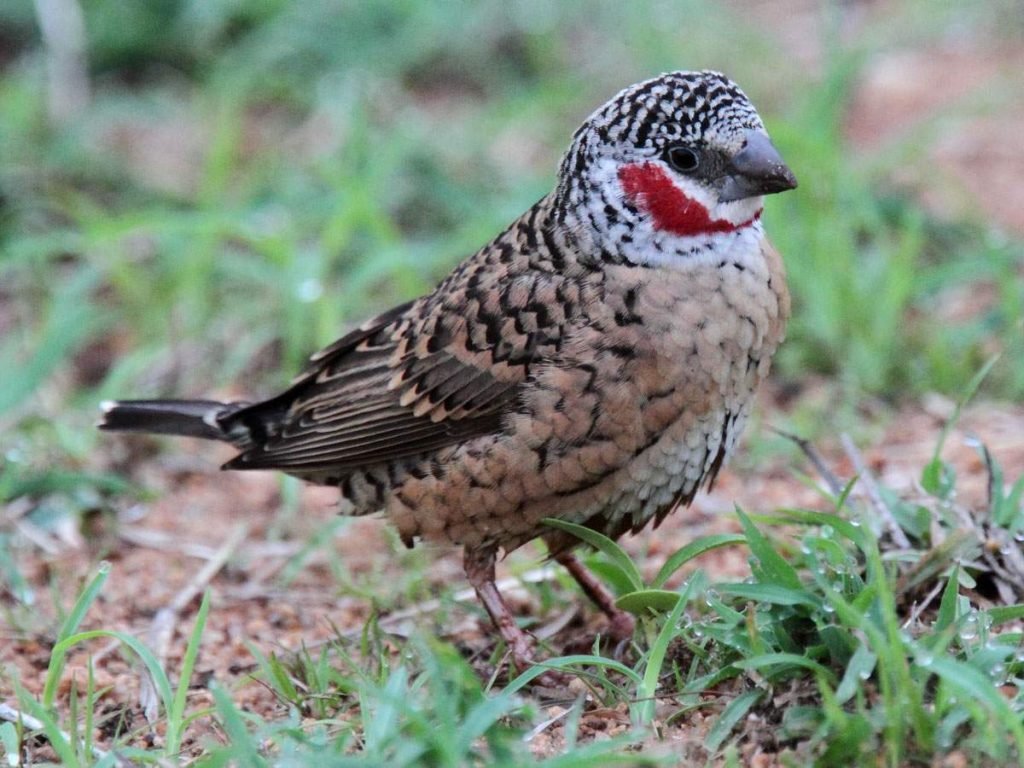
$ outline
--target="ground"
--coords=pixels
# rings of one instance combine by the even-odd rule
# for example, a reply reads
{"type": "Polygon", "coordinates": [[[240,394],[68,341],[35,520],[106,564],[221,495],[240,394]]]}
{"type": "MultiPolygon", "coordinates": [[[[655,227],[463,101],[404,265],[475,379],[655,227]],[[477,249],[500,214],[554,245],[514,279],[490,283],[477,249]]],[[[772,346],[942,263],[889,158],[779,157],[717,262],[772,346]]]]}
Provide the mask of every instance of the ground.
{"type": "MultiPolygon", "coordinates": [[[[111,572],[82,627],[124,631],[163,651],[174,680],[203,591],[213,597],[188,704],[196,711],[212,705],[211,681],[228,689],[237,707],[269,720],[286,716],[290,708],[260,676],[259,656],[289,657],[343,636],[355,651],[369,619],[377,614],[385,636],[434,635],[450,641],[484,677],[494,671],[494,638],[484,614],[466,590],[458,552],[440,548],[405,549],[382,519],[340,520],[335,514],[336,491],[284,481],[275,473],[218,473],[231,449],[201,442],[109,437],[90,468],[129,478],[136,491],[105,499],[86,520],[43,528],[30,521],[28,497],[8,505],[3,514],[31,600],[10,601],[0,633],[0,698],[12,703],[14,679],[31,695],[41,696],[53,643],[53,626],[103,560],[111,572]]],[[[975,217],[998,238],[1024,237],[1024,159],[1014,138],[1024,135],[1024,114],[1019,101],[999,102],[1018,90],[1024,50],[1019,44],[951,36],[874,55],[863,68],[843,127],[852,151],[878,163],[890,146],[918,142],[918,160],[887,175],[937,219],[975,217]],[[992,104],[992,109],[957,112],[966,100],[992,104]]],[[[710,492],[668,518],[659,530],[625,538],[622,544],[650,578],[669,555],[699,535],[740,530],[736,506],[752,514],[787,508],[830,509],[815,471],[803,454],[771,427],[791,428],[830,410],[833,382],[811,377],[767,387],[744,446],[710,492]]],[[[858,400],[853,436],[873,477],[905,499],[920,495],[920,477],[957,405],[952,397],[927,393],[917,397],[858,400]]],[[[501,564],[499,575],[521,616],[537,616],[539,633],[554,632],[544,652],[551,656],[586,650],[603,621],[576,590],[543,564],[541,550],[530,544],[501,564]]],[[[946,440],[943,456],[956,468],[958,501],[969,507],[985,506],[990,473],[972,441],[983,441],[1011,481],[1024,473],[1024,406],[983,396],[969,403],[946,440]]],[[[115,642],[100,639],[76,648],[70,655],[57,697],[63,703],[72,685],[84,687],[90,661],[107,719],[97,745],[109,746],[122,720],[136,746],[160,743],[165,723],[147,724],[147,695],[140,670],[115,642]]],[[[196,168],[188,149],[203,142],[199,127],[162,125],[158,134],[123,142],[127,162],[143,165],[151,183],[187,187],[196,168]],[[176,156],[160,154],[166,140],[177,144],[176,156]],[[167,161],[149,168],[153,155],[167,161]]],[[[816,67],[824,55],[812,26],[821,21],[815,4],[793,1],[783,25],[773,2],[750,3],[749,11],[801,66],[816,67]]],[[[655,752],[683,754],[702,742],[713,719],[702,710],[660,727],[661,740],[645,745],[655,752]]],[[[970,291],[945,290],[932,310],[941,323],[985,313],[1001,286],[973,284],[970,291]]],[[[561,716],[572,703],[575,692],[534,693],[552,723],[530,737],[537,756],[556,755],[564,745],[561,716]]],[[[817,425],[812,444],[841,480],[858,474],[837,433],[847,426],[817,425]]],[[[626,708],[594,705],[581,717],[580,739],[599,739],[629,730],[626,708]]],[[[731,546],[705,555],[696,563],[716,579],[749,575],[748,550],[731,546]]],[[[188,758],[229,739],[216,718],[205,716],[188,728],[182,750],[188,758]]],[[[114,333],[79,356],[77,375],[88,381],[93,360],[110,356],[123,341],[114,333]]],[[[742,762],[764,768],[781,764],[753,738],[743,745],[742,762]]],[[[954,768],[967,759],[954,749],[934,763],[954,768]]],[[[882,3],[849,4],[851,13],[880,14],[882,3]]],[[[0,328],[4,327],[4,294],[0,291],[0,328]]]]}
{"type": "MultiPolygon", "coordinates": [[[[129,463],[138,482],[153,491],[153,501],[122,511],[119,525],[98,518],[86,534],[68,528],[61,539],[36,531],[38,547],[26,575],[40,597],[49,583],[80,584],[103,559],[111,564],[111,577],[84,625],[122,630],[153,643],[160,611],[189,595],[172,622],[166,661],[172,670],[180,661],[201,591],[211,588],[214,603],[203,638],[190,704],[198,709],[213,703],[206,688],[212,679],[229,688],[239,707],[270,719],[283,716],[287,709],[271,688],[252,676],[257,669],[254,653],[283,655],[318,646],[341,633],[355,643],[377,601],[391,603],[381,616],[381,626],[401,637],[416,629],[446,638],[474,657],[485,674],[494,640],[487,620],[464,587],[458,552],[430,547],[415,564],[381,519],[354,519],[332,526],[336,490],[302,486],[297,505],[282,524],[281,480],[271,472],[217,474],[216,465],[231,455],[230,449],[195,442],[143,462],[131,454],[144,444],[136,438],[119,442],[112,452],[129,463]],[[424,581],[406,594],[451,594],[459,607],[443,609],[443,622],[428,597],[416,604],[370,590],[407,583],[409,566],[424,581]],[[303,558],[293,577],[282,583],[280,577],[319,529],[335,531],[303,558]],[[356,589],[342,588],[334,572],[338,567],[347,573],[356,589]],[[197,583],[201,569],[212,560],[220,566],[197,583]]],[[[670,516],[654,536],[650,531],[624,539],[624,545],[651,577],[667,556],[697,536],[740,529],[732,511],[735,504],[750,512],[793,507],[829,509],[819,490],[800,481],[798,473],[813,475],[813,468],[800,456],[781,450],[775,458],[754,465],[743,452],[710,492],[699,495],[692,507],[670,516]]],[[[983,403],[968,408],[949,438],[944,456],[957,468],[961,504],[981,506],[987,491],[987,469],[968,438],[982,439],[1010,477],[1024,475],[1024,407],[983,403]]],[[[888,415],[886,427],[863,448],[864,460],[882,484],[913,498],[922,468],[930,458],[952,405],[938,398],[929,410],[908,406],[888,415]]],[[[117,651],[118,643],[95,641],[72,653],[60,692],[66,693],[72,680],[82,687],[91,655],[97,687],[111,689],[103,699],[109,713],[126,716],[138,728],[144,721],[140,699],[140,670],[117,651]]],[[[25,637],[18,633],[0,648],[0,662],[14,668],[27,691],[40,695],[52,644],[41,636],[25,637]]],[[[603,621],[581,595],[558,585],[571,614],[538,617],[565,626],[549,643],[552,656],[580,649],[579,632],[598,633],[603,621]]],[[[746,550],[730,547],[704,555],[697,563],[716,578],[747,576],[746,550]]],[[[585,714],[581,734],[625,732],[630,722],[624,711],[597,708],[585,714]]],[[[552,581],[554,574],[539,573],[541,550],[528,546],[501,565],[499,579],[516,573],[552,581]]],[[[679,721],[661,732],[671,743],[699,742],[708,724],[707,718],[679,721]]],[[[834,437],[818,447],[829,466],[841,478],[853,477],[853,468],[834,437]]],[[[191,728],[184,747],[187,754],[224,737],[207,718],[191,728]]],[[[539,614],[536,592],[507,585],[506,589],[523,615],[539,614]]],[[[761,404],[760,440],[772,440],[766,431],[782,407],[768,392],[761,404]]],[[[543,754],[562,746],[557,723],[535,738],[537,752],[543,754]]],[[[544,705],[553,718],[573,701],[562,693],[544,705]]],[[[160,738],[161,725],[137,730],[141,743],[160,738]]],[[[35,611],[49,612],[51,603],[41,598],[35,611]]],[[[73,596],[61,595],[65,609],[73,596]]],[[[775,765],[768,757],[756,765],[775,765]]]]}

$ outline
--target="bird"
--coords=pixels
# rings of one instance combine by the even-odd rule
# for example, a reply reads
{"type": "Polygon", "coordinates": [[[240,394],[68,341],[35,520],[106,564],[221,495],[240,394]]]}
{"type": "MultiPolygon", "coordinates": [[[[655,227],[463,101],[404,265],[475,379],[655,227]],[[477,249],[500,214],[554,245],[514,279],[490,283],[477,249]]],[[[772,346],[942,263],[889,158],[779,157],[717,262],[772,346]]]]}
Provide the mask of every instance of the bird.
{"type": "Polygon", "coordinates": [[[535,663],[535,639],[520,628],[495,583],[496,558],[538,538],[610,620],[609,634],[629,638],[634,619],[616,606],[614,596],[574,553],[578,539],[545,523],[548,518],[576,523],[615,539],[661,521],[711,484],[734,449],[784,332],[791,308],[783,261],[764,233],[763,197],[796,188],[797,180],[773,144],[753,104],[739,86],[718,71],[672,71],[627,87],[593,112],[575,132],[558,168],[555,187],[487,244],[456,266],[431,292],[371,318],[314,355],[285,392],[253,403],[200,400],[128,400],[102,403],[103,430],[179,435],[227,442],[240,451],[223,469],[272,469],[339,490],[343,515],[384,514],[407,546],[423,541],[461,547],[465,574],[520,671],[535,663]]]}

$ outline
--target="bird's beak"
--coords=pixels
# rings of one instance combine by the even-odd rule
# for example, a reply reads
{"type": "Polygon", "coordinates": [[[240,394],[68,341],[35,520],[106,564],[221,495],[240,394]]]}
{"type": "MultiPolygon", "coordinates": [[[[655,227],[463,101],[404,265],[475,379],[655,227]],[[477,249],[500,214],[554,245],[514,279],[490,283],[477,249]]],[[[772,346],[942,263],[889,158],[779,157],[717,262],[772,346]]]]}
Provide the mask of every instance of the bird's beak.
{"type": "Polygon", "coordinates": [[[757,196],[776,193],[796,188],[797,180],[769,139],[763,132],[751,129],[746,132],[746,142],[744,148],[732,158],[730,173],[726,175],[719,196],[719,202],[730,202],[757,196]]]}

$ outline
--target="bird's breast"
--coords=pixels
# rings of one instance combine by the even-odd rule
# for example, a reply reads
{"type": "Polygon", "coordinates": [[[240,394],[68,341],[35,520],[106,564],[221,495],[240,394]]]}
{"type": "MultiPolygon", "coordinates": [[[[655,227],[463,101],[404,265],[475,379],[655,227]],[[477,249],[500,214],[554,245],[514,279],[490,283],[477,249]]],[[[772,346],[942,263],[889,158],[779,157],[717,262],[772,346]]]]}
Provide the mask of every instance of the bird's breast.
{"type": "MultiPolygon", "coordinates": [[[[610,392],[624,386],[635,401],[659,409],[658,402],[673,392],[680,416],[682,411],[729,405],[731,400],[746,398],[768,371],[770,360],[783,336],[789,312],[789,299],[782,262],[763,238],[750,249],[728,251],[717,257],[703,255],[689,270],[615,266],[605,271],[605,300],[597,307],[590,307],[591,316],[574,337],[572,355],[581,362],[590,355],[598,367],[597,375],[611,383],[610,392]]],[[[668,423],[652,417],[651,429],[664,429],[668,423]]],[[[623,404],[608,402],[609,407],[623,404]]]]}

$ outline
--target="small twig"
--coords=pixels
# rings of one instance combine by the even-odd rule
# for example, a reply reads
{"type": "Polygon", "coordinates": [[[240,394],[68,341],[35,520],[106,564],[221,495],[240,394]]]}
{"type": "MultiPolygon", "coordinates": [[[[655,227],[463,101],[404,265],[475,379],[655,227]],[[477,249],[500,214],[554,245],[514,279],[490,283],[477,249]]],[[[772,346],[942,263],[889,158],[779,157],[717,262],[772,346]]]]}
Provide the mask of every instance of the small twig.
{"type": "Polygon", "coordinates": [[[259,563],[255,567],[251,568],[247,575],[247,581],[255,588],[266,589],[265,585],[279,572],[289,564],[292,557],[301,552],[305,545],[300,542],[267,542],[261,545],[248,545],[244,550],[248,558],[259,563]]]}
{"type": "MultiPolygon", "coordinates": [[[[1018,590],[1024,590],[1024,559],[1017,544],[1008,542],[1006,536],[1000,536],[995,540],[999,547],[998,554],[990,549],[987,545],[983,546],[981,559],[995,578],[996,587],[1002,600],[1011,604],[1019,601],[1019,597],[1011,586],[1018,590]]],[[[996,535],[992,530],[988,535],[996,535]]],[[[985,535],[979,531],[979,535],[985,535]]]]}
{"type": "Polygon", "coordinates": [[[994,506],[995,500],[1002,492],[1002,488],[998,488],[996,482],[996,469],[993,457],[986,444],[979,438],[973,434],[969,434],[968,438],[976,445],[977,449],[981,452],[986,469],[987,479],[987,501],[986,510],[990,513],[994,506]]]}
{"type": "Polygon", "coordinates": [[[534,630],[532,633],[537,639],[543,641],[555,636],[567,626],[575,618],[579,611],[579,606],[573,602],[567,609],[550,621],[534,630]]]}
{"type": "Polygon", "coordinates": [[[212,559],[215,555],[217,550],[213,547],[205,544],[199,544],[180,540],[162,531],[143,528],[135,526],[120,526],[118,530],[118,537],[124,541],[137,547],[175,553],[206,560],[212,559]]]}
{"type": "Polygon", "coordinates": [[[248,524],[240,523],[233,529],[224,543],[217,551],[204,565],[191,581],[179,591],[169,606],[173,610],[179,612],[187,606],[222,568],[247,535],[248,531],[248,524]]]}
{"type": "MultiPolygon", "coordinates": [[[[170,604],[160,609],[154,617],[146,637],[147,643],[154,653],[162,668],[166,667],[166,660],[174,627],[182,610],[196,597],[222,568],[248,533],[248,526],[240,523],[232,531],[224,543],[204,565],[191,581],[175,595],[170,604]]],[[[148,722],[153,723],[157,717],[159,699],[153,682],[149,675],[144,675],[140,684],[139,698],[141,707],[148,722]]]]}
{"type": "Polygon", "coordinates": [[[99,667],[105,658],[122,646],[120,639],[112,638],[92,656],[92,662],[95,667],[99,667]]]}
{"type": "Polygon", "coordinates": [[[814,447],[811,442],[793,433],[772,427],[772,431],[784,438],[793,442],[808,459],[825,482],[833,495],[839,496],[843,489],[843,485],[828,467],[823,459],[814,447]]]}
{"type": "MultiPolygon", "coordinates": [[[[46,733],[46,725],[38,719],[6,704],[0,703],[0,720],[22,724],[30,730],[37,731],[45,737],[46,733]]],[[[117,766],[130,766],[134,764],[114,753],[109,753],[94,745],[91,748],[92,756],[99,761],[112,758],[117,766]]],[[[65,741],[70,742],[71,735],[60,729],[59,734],[65,741]]]]}
{"type": "MultiPolygon", "coordinates": [[[[33,502],[28,496],[21,496],[6,503],[0,511],[0,525],[7,525],[13,523],[30,513],[34,507],[33,502]]],[[[4,433],[4,424],[0,421],[0,433],[4,433]]]]}
{"type": "Polygon", "coordinates": [[[86,35],[84,15],[78,0],[35,0],[35,10],[45,47],[48,73],[48,98],[50,118],[54,123],[61,124],[66,123],[83,111],[88,104],[90,91],[86,55],[86,35]]]}
{"type": "Polygon", "coordinates": [[[858,450],[847,433],[842,433],[840,439],[843,449],[853,465],[858,477],[858,481],[864,488],[868,499],[878,515],[888,529],[893,540],[901,549],[911,549],[911,543],[892,515],[890,510],[883,500],[877,484],[858,450]]]}
{"type": "MultiPolygon", "coordinates": [[[[132,525],[119,526],[118,534],[121,539],[135,546],[176,553],[205,560],[209,560],[217,556],[217,549],[210,545],[185,541],[163,531],[132,525]]],[[[253,542],[240,549],[240,552],[254,559],[263,560],[269,558],[289,558],[301,549],[303,545],[297,542],[253,542]]]]}
{"type": "Polygon", "coordinates": [[[573,707],[563,708],[562,712],[542,722],[535,727],[527,734],[522,739],[524,743],[529,743],[546,730],[568,716],[573,711],[573,707]]]}
{"type": "Polygon", "coordinates": [[[27,540],[48,555],[53,556],[60,554],[61,549],[59,542],[45,530],[35,525],[27,519],[23,518],[15,521],[14,525],[17,532],[27,540]]]}
{"type": "Polygon", "coordinates": [[[959,528],[949,532],[945,538],[917,557],[914,561],[899,577],[894,588],[895,594],[900,595],[932,579],[940,576],[951,564],[971,559],[971,553],[977,543],[977,539],[970,530],[959,528]]]}
{"type": "Polygon", "coordinates": [[[912,626],[918,619],[923,612],[946,586],[939,580],[925,598],[919,602],[915,603],[906,621],[903,623],[902,628],[906,629],[912,626]]]}

